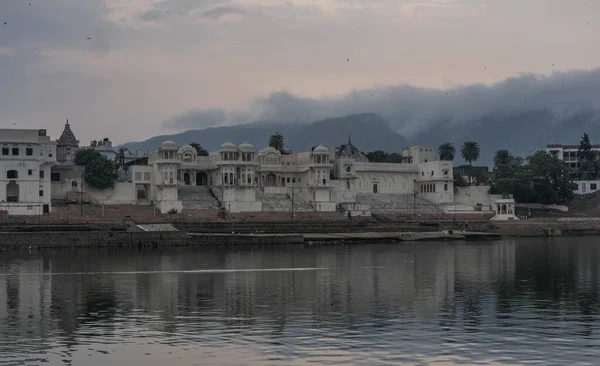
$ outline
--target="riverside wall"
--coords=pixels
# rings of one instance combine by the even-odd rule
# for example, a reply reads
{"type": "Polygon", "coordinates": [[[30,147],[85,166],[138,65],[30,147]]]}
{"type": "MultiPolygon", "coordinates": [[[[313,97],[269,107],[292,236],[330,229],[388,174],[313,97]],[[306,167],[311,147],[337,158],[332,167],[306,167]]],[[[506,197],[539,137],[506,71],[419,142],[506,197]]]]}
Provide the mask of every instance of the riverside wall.
{"type": "Polygon", "coordinates": [[[174,231],[170,232],[121,232],[99,231],[41,232],[0,232],[0,250],[59,248],[118,247],[153,247],[176,246],[229,245],[259,245],[282,244],[299,244],[304,243],[303,237],[297,234],[254,236],[243,234],[239,235],[231,234],[219,234],[191,235],[185,232],[174,231]]]}
{"type": "MultiPolygon", "coordinates": [[[[411,232],[433,232],[448,228],[449,223],[412,223],[407,226],[394,224],[360,225],[352,230],[344,231],[350,227],[345,224],[328,226],[320,224],[313,227],[305,224],[301,227],[289,225],[271,227],[267,222],[263,225],[213,226],[203,228],[193,227],[197,230],[194,234],[186,231],[125,231],[120,227],[111,226],[57,227],[34,226],[2,227],[0,231],[0,250],[56,248],[119,247],[207,246],[238,246],[293,244],[305,244],[305,235],[322,233],[326,228],[328,233],[341,232],[353,236],[351,242],[374,242],[368,235],[361,238],[360,233],[411,232]],[[409,230],[416,227],[421,230],[409,230]],[[225,233],[225,227],[231,231],[225,233]]],[[[578,222],[540,221],[529,220],[516,222],[495,222],[483,221],[469,222],[467,227],[461,228],[470,231],[498,234],[504,237],[539,237],[600,235],[600,219],[578,222]]],[[[337,239],[333,238],[330,242],[348,242],[341,237],[337,239]]]]}

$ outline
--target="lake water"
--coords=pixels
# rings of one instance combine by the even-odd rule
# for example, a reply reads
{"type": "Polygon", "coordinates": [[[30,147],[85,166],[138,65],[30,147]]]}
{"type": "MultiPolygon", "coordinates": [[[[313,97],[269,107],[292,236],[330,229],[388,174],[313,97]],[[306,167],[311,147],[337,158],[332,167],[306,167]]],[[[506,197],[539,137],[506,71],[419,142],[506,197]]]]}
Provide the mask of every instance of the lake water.
{"type": "Polygon", "coordinates": [[[0,365],[134,365],[151,366],[178,365],[348,365],[477,364],[510,365],[534,363],[549,365],[599,364],[600,356],[600,238],[558,238],[554,239],[525,239],[479,243],[439,243],[256,248],[250,249],[196,249],[188,248],[116,250],[66,250],[0,253],[0,365]]]}

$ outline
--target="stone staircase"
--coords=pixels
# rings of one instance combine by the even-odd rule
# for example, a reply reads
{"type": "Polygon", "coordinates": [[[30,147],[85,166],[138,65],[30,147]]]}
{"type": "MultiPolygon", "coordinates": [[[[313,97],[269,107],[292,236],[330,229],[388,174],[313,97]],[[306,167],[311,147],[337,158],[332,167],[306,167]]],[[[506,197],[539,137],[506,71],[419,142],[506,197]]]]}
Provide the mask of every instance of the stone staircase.
{"type": "MultiPolygon", "coordinates": [[[[256,200],[262,202],[262,211],[283,212],[292,212],[292,201],[290,196],[285,193],[265,193],[261,190],[256,190],[256,200]]],[[[312,212],[316,211],[310,202],[303,201],[298,199],[298,195],[294,197],[293,208],[294,212],[312,212]]]]}
{"type": "Polygon", "coordinates": [[[203,186],[183,186],[178,188],[178,199],[182,201],[183,205],[183,208],[188,210],[193,209],[219,209],[219,203],[211,193],[209,187],[203,186]]]}
{"type": "Polygon", "coordinates": [[[412,193],[396,194],[385,194],[363,193],[358,193],[356,198],[358,203],[369,205],[372,213],[375,214],[402,214],[411,215],[414,213],[418,215],[436,215],[443,214],[443,210],[436,205],[418,196],[415,198],[412,193]]]}

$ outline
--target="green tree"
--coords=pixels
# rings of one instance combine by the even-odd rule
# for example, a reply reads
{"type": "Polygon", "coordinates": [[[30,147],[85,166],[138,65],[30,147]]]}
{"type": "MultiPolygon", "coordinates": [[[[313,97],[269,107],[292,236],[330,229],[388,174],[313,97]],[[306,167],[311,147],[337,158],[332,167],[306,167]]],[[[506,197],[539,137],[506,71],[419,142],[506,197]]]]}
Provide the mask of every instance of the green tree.
{"type": "Polygon", "coordinates": [[[478,142],[474,141],[465,141],[461,150],[461,155],[463,159],[469,163],[469,175],[468,173],[469,181],[469,185],[471,185],[471,177],[472,163],[477,160],[480,154],[480,148],[478,142]]]}
{"type": "Polygon", "coordinates": [[[366,155],[370,163],[371,162],[387,162],[388,160],[388,153],[385,152],[381,150],[375,150],[375,151],[367,153],[366,155]]]}
{"type": "Polygon", "coordinates": [[[191,142],[190,145],[191,146],[196,150],[198,156],[209,156],[209,152],[200,145],[199,143],[195,142],[191,142]]]}
{"type": "Polygon", "coordinates": [[[592,149],[592,145],[588,136],[585,132],[583,136],[582,136],[578,150],[578,156],[579,164],[578,175],[579,179],[592,179],[596,177],[598,168],[597,163],[595,159],[595,153],[592,149]]]}
{"type": "Polygon", "coordinates": [[[493,194],[513,194],[516,192],[515,183],[516,178],[523,168],[524,163],[524,159],[518,156],[514,156],[510,155],[507,160],[504,151],[498,155],[498,151],[494,157],[494,165],[495,179],[491,188],[493,194]],[[498,158],[502,157],[502,159],[498,158]]]}
{"type": "Polygon", "coordinates": [[[97,189],[103,189],[113,187],[117,176],[114,162],[93,148],[85,148],[77,151],[75,157],[74,161],[76,165],[84,166],[85,170],[83,176],[86,183],[91,187],[97,189]]]}
{"type": "Polygon", "coordinates": [[[464,187],[468,185],[467,181],[464,178],[458,171],[455,171],[454,174],[454,186],[457,187],[464,187]]]}
{"type": "Polygon", "coordinates": [[[453,161],[455,156],[456,150],[454,146],[451,142],[445,142],[438,147],[438,153],[440,160],[449,161],[453,161]]]}
{"type": "Polygon", "coordinates": [[[572,182],[570,172],[563,162],[543,151],[539,151],[527,157],[527,164],[526,169],[532,174],[531,189],[534,191],[532,199],[535,203],[550,204],[562,204],[567,203],[573,199],[574,192],[577,188],[576,184],[572,182]]]}
{"type": "Polygon", "coordinates": [[[277,132],[269,136],[269,146],[279,151],[283,154],[284,152],[284,138],[282,134],[278,132],[277,132]]]}
{"type": "Polygon", "coordinates": [[[124,168],[125,164],[126,156],[127,149],[123,147],[120,147],[117,151],[114,158],[117,171],[120,168],[124,168]]]}
{"type": "Polygon", "coordinates": [[[388,155],[387,162],[392,163],[402,163],[403,159],[402,155],[394,152],[388,155]]]}
{"type": "Polygon", "coordinates": [[[572,199],[577,186],[572,181],[569,169],[559,160],[543,151],[539,151],[524,159],[512,156],[503,166],[504,176],[497,176],[492,188],[494,193],[511,194],[517,202],[528,203],[553,204],[563,204],[568,203],[572,199]]]}
{"type": "Polygon", "coordinates": [[[494,166],[495,168],[506,165],[509,163],[512,156],[509,150],[505,149],[500,149],[494,154],[493,163],[494,161],[494,166]]]}
{"type": "Polygon", "coordinates": [[[506,149],[502,149],[495,152],[493,159],[494,167],[493,169],[495,174],[496,179],[501,179],[507,177],[509,174],[509,165],[512,161],[513,157],[510,152],[506,149]]]}

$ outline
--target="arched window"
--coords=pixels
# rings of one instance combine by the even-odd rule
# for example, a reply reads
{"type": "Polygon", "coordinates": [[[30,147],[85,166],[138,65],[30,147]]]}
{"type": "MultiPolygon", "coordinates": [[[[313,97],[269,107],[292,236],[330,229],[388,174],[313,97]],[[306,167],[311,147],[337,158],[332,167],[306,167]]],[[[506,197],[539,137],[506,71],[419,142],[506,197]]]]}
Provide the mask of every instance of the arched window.
{"type": "Polygon", "coordinates": [[[346,183],[346,187],[349,191],[350,187],[350,183],[348,180],[346,183]]]}
{"type": "Polygon", "coordinates": [[[228,184],[228,175],[226,172],[224,175],[224,183],[227,184],[228,184]]]}
{"type": "Polygon", "coordinates": [[[233,173],[229,173],[230,179],[230,185],[232,185],[236,182],[234,182],[234,178],[233,173]]]}
{"type": "Polygon", "coordinates": [[[8,171],[7,172],[7,179],[17,179],[18,177],[18,171],[16,170],[10,170],[8,171]]]}
{"type": "Polygon", "coordinates": [[[241,177],[241,181],[243,184],[246,180],[246,174],[244,173],[242,173],[241,177]]]}
{"type": "Polygon", "coordinates": [[[78,183],[77,185],[77,181],[73,180],[72,183],[72,187],[77,187],[78,183]]]}
{"type": "Polygon", "coordinates": [[[349,166],[347,167],[346,168],[346,172],[349,172],[347,173],[351,172],[351,167],[349,166]]]}
{"type": "Polygon", "coordinates": [[[444,191],[448,191],[448,185],[446,182],[444,185],[444,191]]]}

